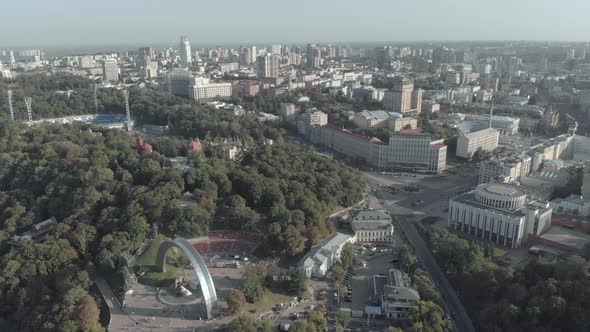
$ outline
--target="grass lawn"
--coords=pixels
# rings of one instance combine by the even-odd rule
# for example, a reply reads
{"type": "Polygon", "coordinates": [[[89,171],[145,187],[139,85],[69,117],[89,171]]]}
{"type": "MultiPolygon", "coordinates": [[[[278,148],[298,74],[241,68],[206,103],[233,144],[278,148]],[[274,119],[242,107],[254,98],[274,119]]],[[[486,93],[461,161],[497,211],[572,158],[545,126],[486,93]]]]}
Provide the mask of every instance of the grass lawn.
{"type": "Polygon", "coordinates": [[[159,235],[154,239],[153,239],[149,247],[142,256],[138,258],[135,262],[134,266],[155,266],[156,260],[157,252],[162,242],[163,242],[169,239],[163,235],[159,235]]]}
{"type": "Polygon", "coordinates": [[[275,293],[267,289],[262,299],[254,304],[250,303],[246,303],[243,309],[244,312],[247,312],[255,315],[256,317],[262,313],[271,310],[276,304],[283,303],[287,303],[293,300],[293,296],[290,296],[278,293],[275,293]]]}
{"type": "MultiPolygon", "coordinates": [[[[149,247],[142,256],[137,259],[134,266],[137,271],[140,267],[149,269],[149,272],[146,272],[145,275],[139,278],[141,283],[154,286],[167,286],[169,280],[171,280],[180,275],[184,275],[184,271],[183,267],[176,266],[172,264],[167,264],[165,273],[159,272],[156,267],[156,259],[158,250],[162,242],[163,242],[169,239],[164,236],[160,235],[151,242],[149,247]]],[[[172,249],[168,253],[169,258],[177,256],[172,249]]]]}
{"type": "Polygon", "coordinates": [[[500,257],[504,255],[508,252],[507,250],[502,248],[494,247],[494,257],[500,257]]]}

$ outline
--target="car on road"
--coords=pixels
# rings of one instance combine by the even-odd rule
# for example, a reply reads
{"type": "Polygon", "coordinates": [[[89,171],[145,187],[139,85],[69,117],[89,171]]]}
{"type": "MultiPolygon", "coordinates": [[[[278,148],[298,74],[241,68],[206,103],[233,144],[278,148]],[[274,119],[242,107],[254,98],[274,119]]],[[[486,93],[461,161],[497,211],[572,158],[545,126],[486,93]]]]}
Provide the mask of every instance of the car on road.
{"type": "Polygon", "coordinates": [[[425,202],[422,200],[418,200],[414,202],[413,201],[412,206],[419,206],[423,204],[425,202]]]}
{"type": "Polygon", "coordinates": [[[456,318],[456,314],[453,312],[451,312],[451,317],[454,321],[456,318]]]}

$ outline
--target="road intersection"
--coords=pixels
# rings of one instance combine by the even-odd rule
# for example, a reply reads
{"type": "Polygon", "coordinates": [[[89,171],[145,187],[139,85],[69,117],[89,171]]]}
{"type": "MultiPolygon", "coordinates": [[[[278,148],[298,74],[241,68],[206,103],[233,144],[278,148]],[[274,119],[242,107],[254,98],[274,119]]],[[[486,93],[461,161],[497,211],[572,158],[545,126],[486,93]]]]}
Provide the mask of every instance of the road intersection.
{"type": "Polygon", "coordinates": [[[419,175],[415,177],[401,176],[394,176],[386,174],[365,172],[364,174],[368,181],[369,185],[372,189],[371,194],[378,199],[371,199],[372,207],[386,209],[394,219],[398,227],[398,231],[402,232],[409,243],[413,247],[423,269],[427,271],[439,289],[442,296],[443,308],[446,313],[455,317],[453,321],[457,332],[471,332],[475,330],[471,321],[464,307],[450,283],[430,252],[426,244],[413,224],[428,216],[444,217],[446,221],[446,209],[448,205],[448,200],[461,192],[474,188],[477,183],[477,172],[471,172],[443,177],[437,176],[425,176],[419,175]],[[421,190],[415,193],[400,193],[392,194],[385,189],[389,187],[398,187],[407,185],[418,186],[421,190]]]}

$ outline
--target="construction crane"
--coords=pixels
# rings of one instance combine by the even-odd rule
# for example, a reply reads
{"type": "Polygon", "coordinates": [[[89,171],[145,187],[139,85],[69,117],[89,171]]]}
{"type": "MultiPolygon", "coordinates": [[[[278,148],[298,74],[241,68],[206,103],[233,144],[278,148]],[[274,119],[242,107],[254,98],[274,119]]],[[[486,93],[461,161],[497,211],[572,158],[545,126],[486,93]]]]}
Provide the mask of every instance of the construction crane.
{"type": "Polygon", "coordinates": [[[10,116],[13,121],[15,120],[15,118],[13,106],[12,99],[13,95],[13,91],[11,90],[7,90],[8,100],[8,105],[10,113],[10,116]]]}

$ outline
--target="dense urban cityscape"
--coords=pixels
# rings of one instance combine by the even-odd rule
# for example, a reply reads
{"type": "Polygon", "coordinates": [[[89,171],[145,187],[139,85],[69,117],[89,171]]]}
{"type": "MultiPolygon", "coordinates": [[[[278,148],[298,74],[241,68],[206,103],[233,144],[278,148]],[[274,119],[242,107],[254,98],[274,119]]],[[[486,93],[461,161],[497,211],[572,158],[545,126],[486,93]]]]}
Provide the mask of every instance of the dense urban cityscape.
{"type": "Polygon", "coordinates": [[[0,328],[4,331],[387,331],[590,331],[590,59],[588,42],[540,41],[287,42],[230,44],[221,39],[216,47],[181,32],[164,47],[157,43],[75,51],[46,47],[0,46],[0,328]]]}

